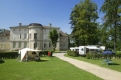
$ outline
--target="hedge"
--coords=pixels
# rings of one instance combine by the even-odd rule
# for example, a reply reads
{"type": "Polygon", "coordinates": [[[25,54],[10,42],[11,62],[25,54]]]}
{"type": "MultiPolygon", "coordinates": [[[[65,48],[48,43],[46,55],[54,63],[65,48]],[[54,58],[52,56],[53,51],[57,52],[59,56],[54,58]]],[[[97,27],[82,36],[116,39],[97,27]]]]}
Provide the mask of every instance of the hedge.
{"type": "Polygon", "coordinates": [[[18,57],[18,52],[0,52],[0,58],[3,59],[14,59],[18,57]]]}
{"type": "Polygon", "coordinates": [[[88,53],[87,55],[86,53],[86,58],[89,59],[110,59],[115,58],[118,59],[116,58],[120,59],[121,58],[121,54],[98,54],[88,53]]]}
{"type": "Polygon", "coordinates": [[[75,51],[67,50],[67,54],[70,56],[76,57],[79,56],[79,52],[77,51],[75,51]]]}

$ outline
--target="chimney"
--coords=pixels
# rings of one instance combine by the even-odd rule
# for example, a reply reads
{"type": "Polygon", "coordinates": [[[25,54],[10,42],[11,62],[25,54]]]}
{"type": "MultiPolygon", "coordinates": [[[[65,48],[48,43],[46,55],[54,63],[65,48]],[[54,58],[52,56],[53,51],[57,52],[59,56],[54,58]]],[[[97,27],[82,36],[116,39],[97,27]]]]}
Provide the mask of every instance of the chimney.
{"type": "Polygon", "coordinates": [[[51,28],[52,26],[51,22],[50,24],[49,24],[51,28]]]}
{"type": "Polygon", "coordinates": [[[22,26],[22,23],[19,23],[19,26],[22,26]]]}

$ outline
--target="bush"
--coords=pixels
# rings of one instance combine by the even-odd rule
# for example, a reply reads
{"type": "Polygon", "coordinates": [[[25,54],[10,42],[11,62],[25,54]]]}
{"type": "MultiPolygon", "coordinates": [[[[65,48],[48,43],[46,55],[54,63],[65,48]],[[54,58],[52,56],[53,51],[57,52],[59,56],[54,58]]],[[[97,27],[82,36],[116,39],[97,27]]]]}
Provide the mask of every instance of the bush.
{"type": "Polygon", "coordinates": [[[67,50],[67,54],[70,56],[76,57],[79,56],[79,52],[77,51],[75,51],[67,50]]]}
{"type": "Polygon", "coordinates": [[[18,52],[0,52],[0,58],[3,59],[14,59],[18,57],[18,52]]]}
{"type": "Polygon", "coordinates": [[[86,53],[86,58],[89,59],[91,58],[89,52],[87,55],[86,53]]]}
{"type": "Polygon", "coordinates": [[[119,59],[121,58],[121,51],[117,51],[116,54],[103,54],[91,53],[86,54],[86,58],[89,59],[112,59],[113,57],[119,59]]]}
{"type": "Polygon", "coordinates": [[[51,57],[54,51],[42,51],[39,53],[39,56],[47,56],[48,54],[48,52],[51,52],[51,56],[50,54],[51,57]]]}
{"type": "Polygon", "coordinates": [[[4,61],[0,59],[0,63],[4,63],[4,61]]]}

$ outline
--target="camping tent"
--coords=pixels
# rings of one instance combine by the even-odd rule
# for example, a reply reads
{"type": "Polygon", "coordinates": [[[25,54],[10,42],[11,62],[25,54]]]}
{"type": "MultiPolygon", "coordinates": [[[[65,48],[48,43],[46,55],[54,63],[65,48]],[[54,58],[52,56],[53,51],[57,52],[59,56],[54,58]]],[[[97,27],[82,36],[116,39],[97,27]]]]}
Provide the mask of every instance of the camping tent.
{"type": "Polygon", "coordinates": [[[19,53],[18,60],[20,60],[20,62],[27,61],[28,59],[32,59],[36,56],[40,57],[39,56],[39,52],[42,50],[36,50],[28,48],[24,48],[24,49],[19,50],[18,55],[19,53]]]}

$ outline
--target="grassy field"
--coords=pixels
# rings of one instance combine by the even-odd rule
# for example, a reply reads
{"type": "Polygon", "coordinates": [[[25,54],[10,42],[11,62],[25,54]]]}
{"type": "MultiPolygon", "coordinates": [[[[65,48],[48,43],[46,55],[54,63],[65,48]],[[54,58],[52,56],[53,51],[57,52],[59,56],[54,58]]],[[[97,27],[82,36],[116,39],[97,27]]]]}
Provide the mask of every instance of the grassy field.
{"type": "Polygon", "coordinates": [[[80,57],[82,56],[77,57],[67,56],[69,55],[65,54],[66,57],[70,57],[76,59],[87,62],[98,65],[99,66],[108,68],[114,70],[121,72],[121,59],[112,59],[112,62],[116,63],[114,64],[116,65],[109,65],[109,66],[105,64],[102,64],[103,59],[93,60],[95,59],[88,59],[85,57],[80,57]]]}
{"type": "Polygon", "coordinates": [[[0,63],[0,80],[103,80],[94,75],[90,73],[84,71],[75,67],[75,66],[70,64],[55,57],[41,57],[42,61],[38,62],[34,61],[26,62],[20,62],[16,59],[4,59],[4,63],[0,63]]]}

